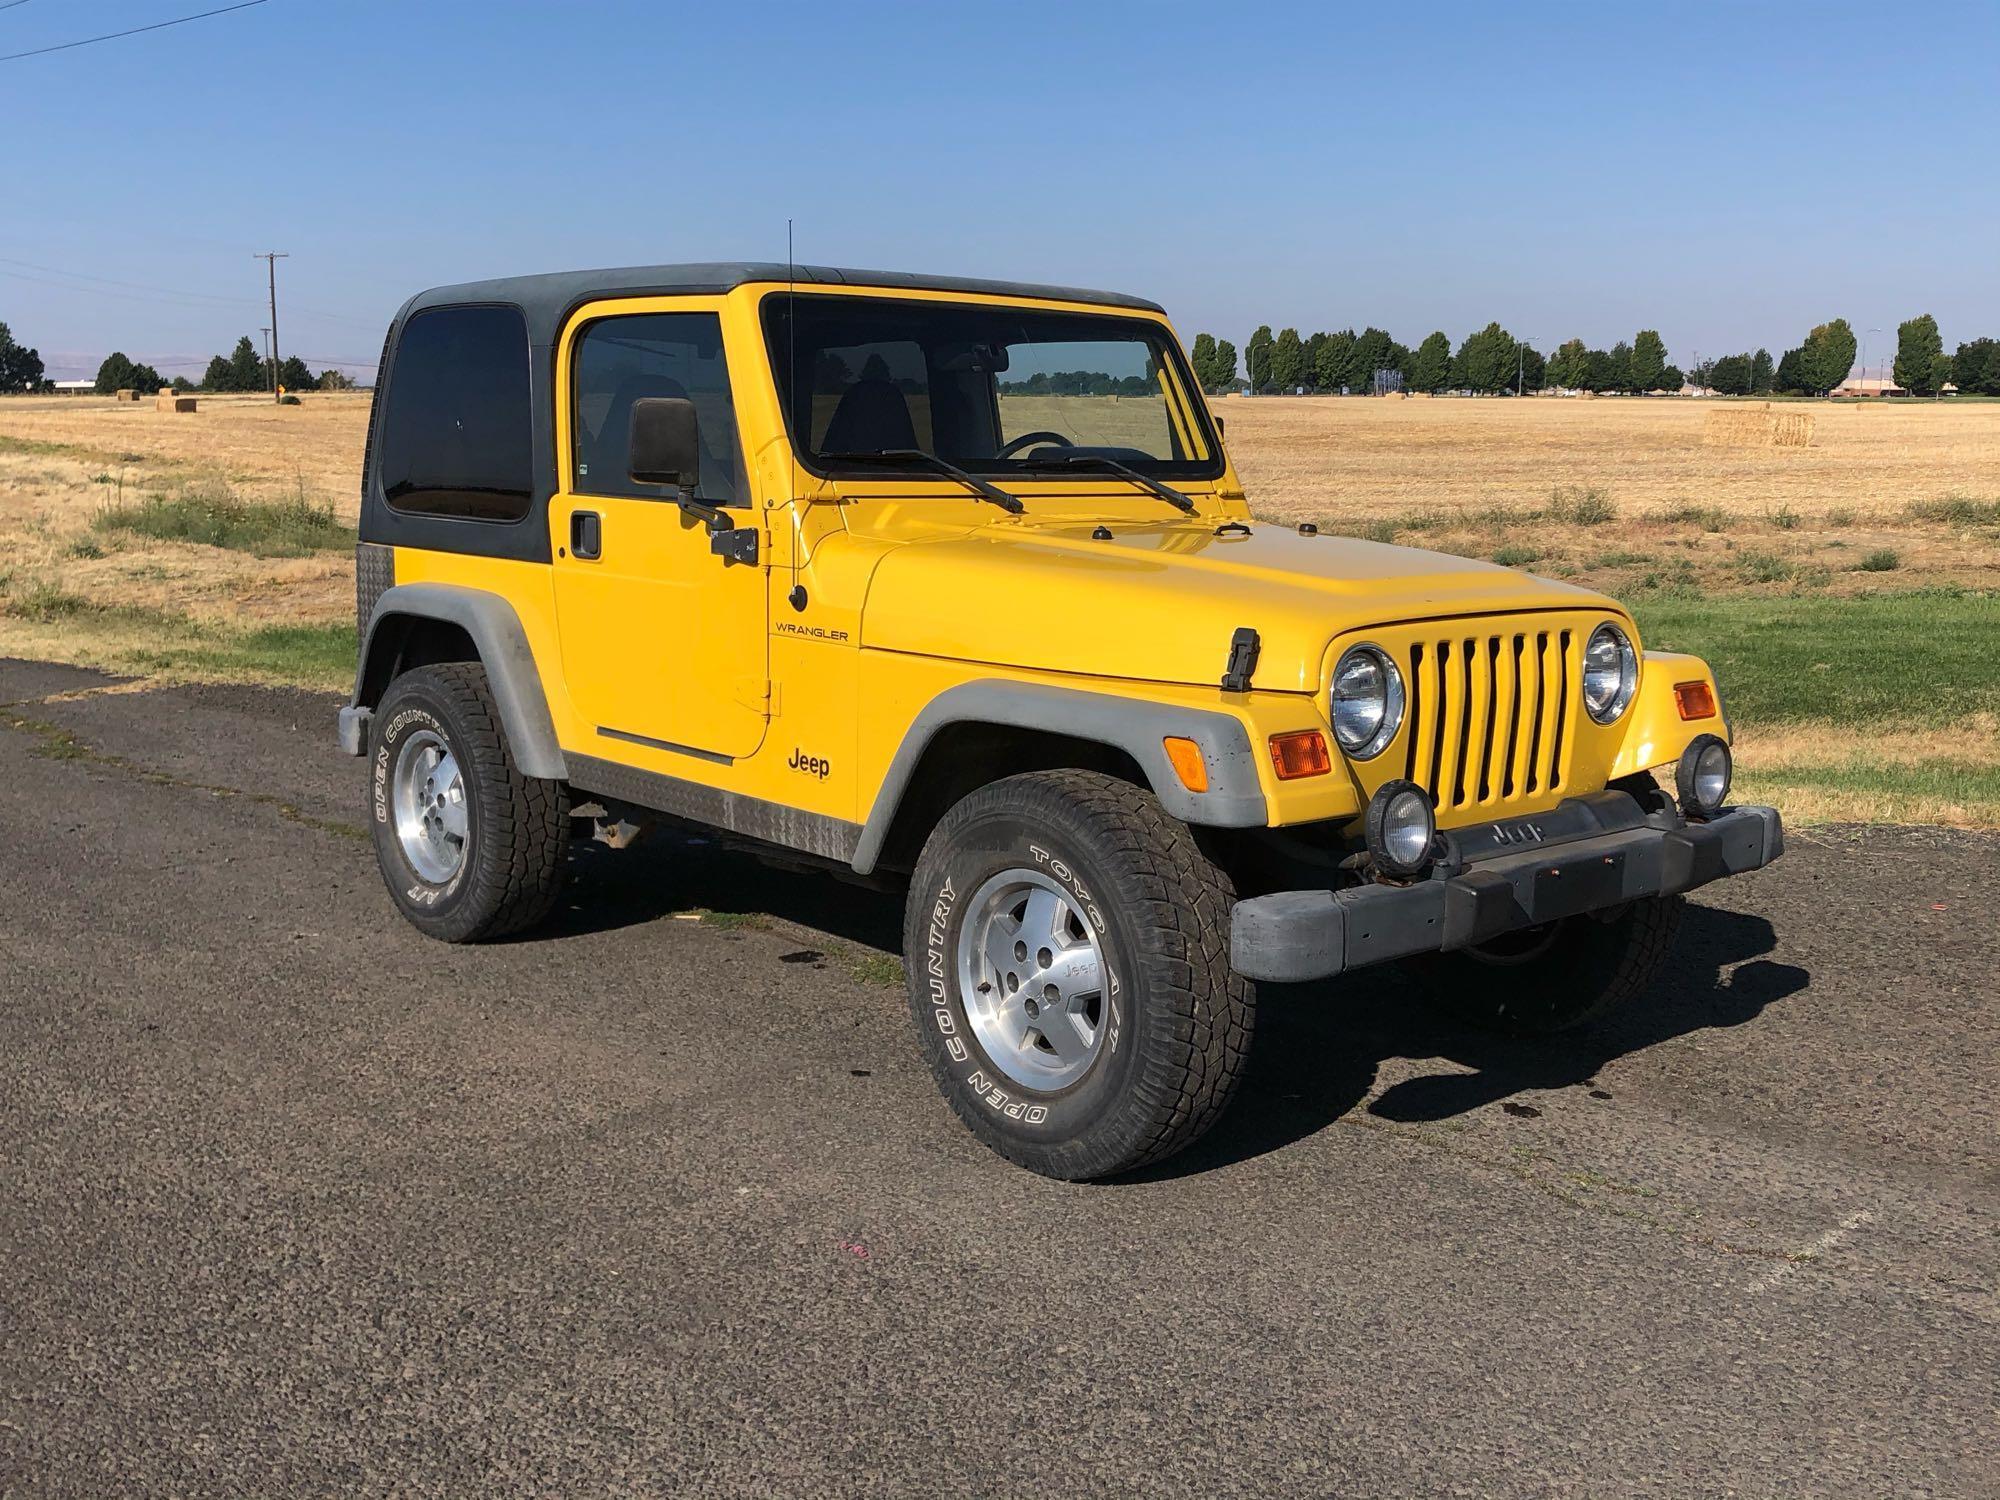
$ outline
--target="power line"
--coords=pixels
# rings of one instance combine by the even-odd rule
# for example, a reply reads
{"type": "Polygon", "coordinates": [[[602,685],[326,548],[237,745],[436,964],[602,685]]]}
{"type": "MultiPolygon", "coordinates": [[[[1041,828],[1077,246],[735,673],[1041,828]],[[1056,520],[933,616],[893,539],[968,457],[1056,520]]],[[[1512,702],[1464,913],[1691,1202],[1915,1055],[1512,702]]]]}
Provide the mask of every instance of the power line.
{"type": "Polygon", "coordinates": [[[6,0],[6,3],[0,5],[0,11],[13,8],[19,5],[27,3],[27,0],[6,0]]]}
{"type": "MultiPolygon", "coordinates": [[[[0,63],[62,51],[171,27],[265,3],[265,0],[239,0],[239,3],[167,21],[56,45],[9,54],[0,55],[0,63]]],[[[26,0],[13,0],[18,4],[26,0]]]]}
{"type": "Polygon", "coordinates": [[[262,305],[257,300],[222,294],[212,294],[180,288],[172,288],[108,278],[8,257],[0,256],[0,265],[14,266],[76,281],[93,282],[108,286],[128,288],[137,291],[205,301],[262,305]]]}
{"type": "MultiPolygon", "coordinates": [[[[166,301],[203,309],[211,306],[264,307],[264,300],[153,286],[88,275],[0,256],[0,276],[48,285],[92,295],[151,302],[166,301]],[[60,280],[8,270],[6,266],[18,266],[64,278],[60,280]],[[103,285],[80,285],[76,282],[97,282],[103,285]]],[[[290,304],[292,313],[366,329],[374,329],[380,326],[376,321],[290,304]]]]}

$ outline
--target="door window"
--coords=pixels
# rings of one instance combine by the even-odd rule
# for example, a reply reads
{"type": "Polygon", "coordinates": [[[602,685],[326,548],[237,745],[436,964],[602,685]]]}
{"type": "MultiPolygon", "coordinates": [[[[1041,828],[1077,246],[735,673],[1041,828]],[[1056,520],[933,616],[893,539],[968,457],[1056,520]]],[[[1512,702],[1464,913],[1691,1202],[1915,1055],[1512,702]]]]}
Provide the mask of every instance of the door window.
{"type": "Polygon", "coordinates": [[[654,313],[603,318],[589,323],[573,345],[574,494],[657,498],[662,487],[634,483],[629,476],[629,424],[634,403],[644,397],[684,397],[696,405],[701,446],[698,497],[720,505],[743,504],[746,492],[719,318],[714,313],[654,313]]]}

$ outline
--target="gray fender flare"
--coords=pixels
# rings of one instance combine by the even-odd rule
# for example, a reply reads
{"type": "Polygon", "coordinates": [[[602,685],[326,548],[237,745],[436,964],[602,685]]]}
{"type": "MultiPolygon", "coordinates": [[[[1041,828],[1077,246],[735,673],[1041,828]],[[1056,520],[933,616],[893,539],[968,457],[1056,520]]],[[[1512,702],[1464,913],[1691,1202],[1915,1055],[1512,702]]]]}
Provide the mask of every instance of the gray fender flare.
{"type": "Polygon", "coordinates": [[[931,740],[948,725],[983,723],[1047,731],[1116,747],[1133,757],[1165,811],[1184,822],[1225,827],[1263,827],[1269,816],[1249,735],[1241,721],[1219,710],[1186,708],[1045,685],[981,679],[941,693],[916,716],[892,760],[852,855],[852,867],[863,875],[873,870],[916,768],[931,740]],[[1209,775],[1209,791],[1193,794],[1182,785],[1161,744],[1168,735],[1195,739],[1202,747],[1209,775]]]}
{"type": "Polygon", "coordinates": [[[381,594],[362,633],[353,699],[340,716],[341,746],[356,755],[365,753],[367,723],[379,695],[368,688],[378,635],[385,622],[398,617],[446,621],[462,627],[471,638],[483,666],[517,766],[523,775],[540,779],[567,780],[566,763],[555,732],[537,665],[517,613],[505,599],[491,592],[450,584],[418,583],[390,587],[381,594]]]}

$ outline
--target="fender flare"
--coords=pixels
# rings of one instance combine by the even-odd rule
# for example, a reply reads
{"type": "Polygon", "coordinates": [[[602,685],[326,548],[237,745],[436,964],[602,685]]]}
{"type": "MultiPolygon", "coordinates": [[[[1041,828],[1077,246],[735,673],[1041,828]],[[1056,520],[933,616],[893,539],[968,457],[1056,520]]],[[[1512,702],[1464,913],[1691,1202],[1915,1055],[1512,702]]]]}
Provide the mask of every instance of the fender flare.
{"type": "Polygon", "coordinates": [[[516,611],[501,595],[452,584],[418,583],[392,586],[381,594],[362,633],[354,693],[349,707],[341,712],[341,743],[354,754],[365,753],[366,724],[381,694],[369,686],[383,624],[393,619],[432,619],[454,624],[466,630],[484,668],[515,762],[523,775],[548,780],[567,780],[567,766],[556,735],[536,661],[516,611]]]}
{"type": "Polygon", "coordinates": [[[1621,777],[1663,766],[1671,766],[1694,738],[1705,733],[1718,734],[1727,743],[1733,744],[1733,734],[1713,670],[1705,660],[1689,654],[1648,650],[1643,653],[1640,686],[1626,712],[1619,749],[1606,774],[1607,784],[1621,777]],[[1682,720],[1673,690],[1676,683],[1705,680],[1715,694],[1718,712],[1713,719],[1682,720]]]}
{"type": "Polygon", "coordinates": [[[1185,822],[1224,827],[1263,827],[1269,816],[1248,731],[1240,719],[1219,710],[1181,707],[1077,689],[995,680],[980,680],[953,687],[932,700],[914,719],[891,761],[851,857],[852,868],[863,875],[873,871],[917,767],[934,736],[951,725],[972,723],[1041,730],[1112,746],[1128,754],[1140,768],[1167,813],[1185,822]],[[1195,739],[1202,747],[1209,775],[1209,791],[1194,794],[1183,787],[1161,743],[1168,735],[1195,739]]]}

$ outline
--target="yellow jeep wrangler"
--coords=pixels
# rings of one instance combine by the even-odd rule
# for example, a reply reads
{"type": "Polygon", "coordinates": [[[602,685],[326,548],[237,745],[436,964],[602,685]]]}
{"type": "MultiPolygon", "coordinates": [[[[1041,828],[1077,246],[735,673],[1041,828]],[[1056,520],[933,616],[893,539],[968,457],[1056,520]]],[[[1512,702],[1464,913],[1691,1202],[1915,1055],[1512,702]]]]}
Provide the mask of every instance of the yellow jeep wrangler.
{"type": "Polygon", "coordinates": [[[575,826],[671,819],[906,890],[905,958],[916,1031],[946,1100],[980,1140],[1033,1171],[1080,1180],[1124,1171],[1183,1149],[1215,1121],[1244,1070],[1258,981],[1312,981],[1392,959],[1415,962],[1441,1001],[1478,1021],[1533,1034],[1575,1025],[1641,990],[1667,959],[1684,890],[1776,859],[1782,830],[1771,808],[1729,807],[1730,735],[1710,668],[1693,657],[1641,651],[1632,617],[1608,597],[1475,561],[1256,521],[1171,325],[1152,302],[1080,289],[785,265],[697,264],[502,279],[423,292],[394,318],[369,434],[358,555],[359,670],[339,740],[372,761],[371,828],[391,897],[423,933],[460,943],[527,928],[551,909],[575,826]]]}

